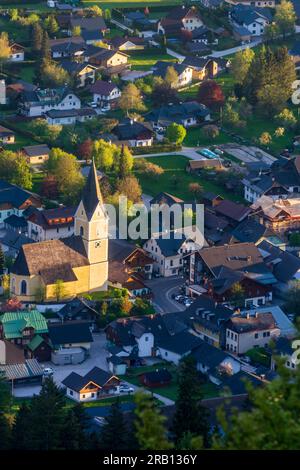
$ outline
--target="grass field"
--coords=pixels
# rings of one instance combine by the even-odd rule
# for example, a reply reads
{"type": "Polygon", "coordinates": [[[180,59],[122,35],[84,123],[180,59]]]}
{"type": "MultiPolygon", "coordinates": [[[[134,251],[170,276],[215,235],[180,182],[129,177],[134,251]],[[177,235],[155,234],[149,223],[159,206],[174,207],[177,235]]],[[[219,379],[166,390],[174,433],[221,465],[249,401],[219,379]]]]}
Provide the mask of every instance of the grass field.
{"type": "Polygon", "coordinates": [[[228,199],[236,201],[242,201],[243,199],[230,192],[225,190],[218,185],[199,176],[190,174],[186,172],[187,158],[181,155],[168,155],[166,156],[162,156],[147,158],[147,161],[150,161],[160,166],[165,170],[163,174],[154,178],[144,174],[140,174],[136,172],[136,176],[139,180],[144,193],[154,196],[159,193],[162,189],[166,192],[170,193],[185,200],[190,201],[192,196],[188,188],[190,183],[199,183],[205,191],[211,192],[219,194],[228,199]],[[174,183],[174,175],[178,176],[174,183]]]}
{"type": "Polygon", "coordinates": [[[157,53],[149,54],[142,54],[141,52],[135,53],[134,52],[130,53],[129,63],[132,65],[132,69],[137,70],[146,70],[151,69],[152,66],[158,61],[175,62],[176,64],[177,60],[177,59],[167,54],[158,52],[157,50],[157,53]]]}
{"type": "Polygon", "coordinates": [[[166,6],[182,4],[182,0],[148,0],[150,1],[144,0],[131,0],[124,2],[117,0],[116,1],[112,0],[97,0],[93,1],[87,0],[82,0],[82,4],[85,6],[94,5],[99,5],[102,9],[109,8],[107,9],[118,8],[143,8],[147,6],[149,7],[154,6],[162,6],[166,5],[166,6]]]}
{"type": "Polygon", "coordinates": [[[201,146],[205,145],[205,146],[214,144],[217,145],[221,144],[226,143],[229,141],[229,137],[224,133],[221,131],[219,135],[219,136],[214,139],[213,139],[206,137],[202,129],[196,128],[192,128],[187,130],[187,134],[184,140],[183,144],[186,146],[190,147],[201,146]]]}
{"type": "MultiPolygon", "coordinates": [[[[169,363],[163,363],[159,364],[156,364],[153,366],[137,367],[139,368],[129,369],[129,373],[122,377],[122,379],[137,386],[141,386],[138,376],[143,373],[153,371],[157,369],[165,368],[168,369],[172,376],[171,382],[169,385],[160,387],[148,388],[151,392],[156,393],[171,400],[176,400],[178,396],[177,368],[173,365],[169,363]]],[[[217,388],[213,383],[208,382],[201,385],[201,398],[207,398],[216,397],[220,394],[217,388]]]]}

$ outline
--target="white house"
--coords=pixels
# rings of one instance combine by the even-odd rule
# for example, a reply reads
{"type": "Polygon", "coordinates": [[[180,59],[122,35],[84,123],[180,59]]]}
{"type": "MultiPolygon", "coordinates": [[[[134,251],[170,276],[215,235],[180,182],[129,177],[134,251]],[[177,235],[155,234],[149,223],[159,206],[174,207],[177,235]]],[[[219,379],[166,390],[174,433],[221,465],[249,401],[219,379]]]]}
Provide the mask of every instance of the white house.
{"type": "Polygon", "coordinates": [[[81,108],[81,102],[80,98],[67,88],[58,88],[56,89],[38,89],[34,91],[24,92],[21,99],[20,108],[20,112],[24,115],[30,117],[36,117],[44,115],[47,111],[56,110],[65,111],[79,109],[81,108]]]}
{"type": "Polygon", "coordinates": [[[37,242],[49,240],[65,238],[74,234],[74,216],[75,210],[71,207],[59,207],[59,208],[44,210],[37,210],[32,213],[27,220],[28,230],[28,236],[37,242]]]}
{"type": "Polygon", "coordinates": [[[238,314],[233,316],[226,324],[226,350],[236,354],[243,354],[255,347],[267,347],[270,341],[280,336],[280,330],[272,314],[267,312],[261,313],[257,313],[253,316],[248,313],[245,315],[238,314]]]}
{"type": "Polygon", "coordinates": [[[79,402],[95,401],[115,394],[120,383],[120,379],[114,375],[99,368],[99,367],[95,367],[83,376],[73,372],[66,377],[62,382],[63,387],[65,388],[67,397],[76,401],[79,402]]]}
{"type": "Polygon", "coordinates": [[[114,83],[101,80],[97,80],[90,88],[91,93],[93,93],[93,101],[102,106],[109,106],[110,108],[114,106],[121,95],[120,89],[114,83]]]}
{"type": "Polygon", "coordinates": [[[11,62],[20,62],[24,61],[24,47],[16,43],[12,43],[10,46],[10,53],[8,61],[11,62]]]}

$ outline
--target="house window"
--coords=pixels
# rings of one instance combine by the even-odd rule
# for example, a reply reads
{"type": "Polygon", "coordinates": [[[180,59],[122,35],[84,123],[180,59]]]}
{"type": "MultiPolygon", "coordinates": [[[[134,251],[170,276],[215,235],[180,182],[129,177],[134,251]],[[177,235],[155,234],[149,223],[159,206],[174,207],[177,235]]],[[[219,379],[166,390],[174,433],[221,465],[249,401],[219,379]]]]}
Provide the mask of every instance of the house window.
{"type": "Polygon", "coordinates": [[[145,342],[148,342],[149,338],[147,335],[145,338],[145,342]]]}
{"type": "Polygon", "coordinates": [[[69,395],[73,396],[73,391],[71,390],[69,390],[69,395]]]}
{"type": "Polygon", "coordinates": [[[257,334],[256,332],[254,336],[256,340],[259,336],[258,333],[257,334]]]}
{"type": "Polygon", "coordinates": [[[21,295],[26,295],[27,291],[27,283],[24,279],[23,281],[22,279],[20,287],[20,291],[21,295]]]}

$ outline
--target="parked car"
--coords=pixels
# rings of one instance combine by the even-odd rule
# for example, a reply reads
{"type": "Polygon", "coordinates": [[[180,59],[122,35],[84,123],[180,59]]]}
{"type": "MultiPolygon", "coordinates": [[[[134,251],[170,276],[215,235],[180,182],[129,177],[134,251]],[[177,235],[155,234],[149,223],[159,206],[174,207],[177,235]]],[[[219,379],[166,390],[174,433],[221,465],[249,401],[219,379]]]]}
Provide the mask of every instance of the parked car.
{"type": "Polygon", "coordinates": [[[93,101],[93,102],[88,103],[89,106],[93,108],[97,108],[97,106],[98,106],[96,102],[93,101]]]}
{"type": "Polygon", "coordinates": [[[47,377],[52,376],[54,372],[52,368],[48,367],[46,367],[45,369],[44,367],[43,374],[43,375],[47,377]]]}
{"type": "Polygon", "coordinates": [[[132,393],[134,392],[134,388],[129,386],[130,385],[125,384],[121,384],[118,388],[117,386],[116,393],[119,394],[123,394],[121,393],[128,394],[132,393]]]}
{"type": "Polygon", "coordinates": [[[182,295],[177,295],[176,294],[175,299],[177,302],[182,302],[184,300],[184,296],[182,295]]]}

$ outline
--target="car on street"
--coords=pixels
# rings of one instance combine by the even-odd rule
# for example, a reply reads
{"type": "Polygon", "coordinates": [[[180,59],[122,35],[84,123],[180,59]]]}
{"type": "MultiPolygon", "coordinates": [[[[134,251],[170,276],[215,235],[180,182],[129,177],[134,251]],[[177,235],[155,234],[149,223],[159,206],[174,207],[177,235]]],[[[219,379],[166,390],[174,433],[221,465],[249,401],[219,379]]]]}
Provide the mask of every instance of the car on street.
{"type": "Polygon", "coordinates": [[[134,392],[134,388],[129,386],[130,385],[124,384],[122,384],[117,387],[115,393],[118,394],[129,394],[134,392]]]}

